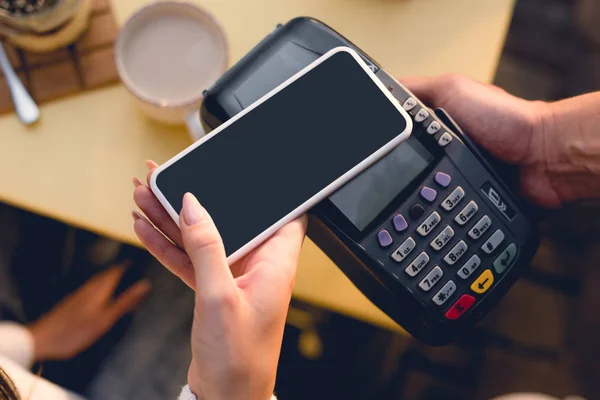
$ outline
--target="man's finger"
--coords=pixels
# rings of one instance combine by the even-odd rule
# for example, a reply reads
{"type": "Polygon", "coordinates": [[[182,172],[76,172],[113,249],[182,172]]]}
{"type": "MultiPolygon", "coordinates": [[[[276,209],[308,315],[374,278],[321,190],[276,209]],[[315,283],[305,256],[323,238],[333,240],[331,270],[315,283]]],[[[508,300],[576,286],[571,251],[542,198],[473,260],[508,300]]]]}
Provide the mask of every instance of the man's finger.
{"type": "Polygon", "coordinates": [[[183,249],[183,242],[181,237],[181,233],[179,228],[152,192],[147,186],[141,185],[135,188],[134,193],[134,200],[136,204],[154,225],[179,247],[183,249]]]}
{"type": "Polygon", "coordinates": [[[180,278],[185,283],[193,289],[195,288],[195,278],[193,266],[187,254],[172,243],[168,239],[143,217],[134,213],[134,231],[142,243],[151,254],[163,265],[171,272],[180,278]]]}
{"type": "Polygon", "coordinates": [[[116,321],[128,313],[137,308],[140,303],[144,300],[149,293],[152,287],[151,282],[146,278],[135,283],[124,292],[114,301],[109,306],[108,313],[112,321],[116,321]]]}
{"type": "Polygon", "coordinates": [[[227,262],[225,250],[222,240],[214,223],[206,211],[191,193],[186,193],[183,199],[182,210],[180,214],[180,225],[185,249],[191,260],[195,270],[197,299],[204,301],[215,301],[224,300],[232,295],[235,288],[235,283],[227,262]]]}

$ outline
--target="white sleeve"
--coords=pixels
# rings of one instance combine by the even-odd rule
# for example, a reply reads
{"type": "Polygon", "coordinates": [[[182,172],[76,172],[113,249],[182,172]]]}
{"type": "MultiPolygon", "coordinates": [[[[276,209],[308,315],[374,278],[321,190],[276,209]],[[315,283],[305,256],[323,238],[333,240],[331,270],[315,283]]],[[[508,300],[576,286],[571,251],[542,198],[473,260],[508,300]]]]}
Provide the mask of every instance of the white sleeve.
{"type": "Polygon", "coordinates": [[[38,376],[33,374],[28,370],[10,359],[0,355],[0,366],[11,380],[17,389],[19,395],[22,399],[33,400],[85,400],[76,394],[66,390],[38,376]]]}
{"type": "MultiPolygon", "coordinates": [[[[181,393],[178,399],[179,400],[202,400],[198,398],[190,391],[189,385],[185,385],[182,389],[181,393]]],[[[277,398],[273,395],[270,400],[277,400],[277,398]]]]}
{"type": "Polygon", "coordinates": [[[34,343],[33,338],[30,332],[25,326],[12,322],[0,321],[0,355],[11,360],[15,363],[28,370],[32,367],[34,360],[34,343]]]}

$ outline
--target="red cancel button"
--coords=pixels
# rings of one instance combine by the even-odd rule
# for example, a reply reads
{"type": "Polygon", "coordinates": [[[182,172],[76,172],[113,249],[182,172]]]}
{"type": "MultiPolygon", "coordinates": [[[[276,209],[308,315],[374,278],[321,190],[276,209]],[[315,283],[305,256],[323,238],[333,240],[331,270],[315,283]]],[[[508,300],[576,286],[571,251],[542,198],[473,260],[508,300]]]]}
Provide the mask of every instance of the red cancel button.
{"type": "Polygon", "coordinates": [[[475,302],[475,297],[465,294],[460,297],[458,301],[456,301],[452,307],[446,312],[445,317],[450,320],[455,320],[462,316],[475,302]]]}

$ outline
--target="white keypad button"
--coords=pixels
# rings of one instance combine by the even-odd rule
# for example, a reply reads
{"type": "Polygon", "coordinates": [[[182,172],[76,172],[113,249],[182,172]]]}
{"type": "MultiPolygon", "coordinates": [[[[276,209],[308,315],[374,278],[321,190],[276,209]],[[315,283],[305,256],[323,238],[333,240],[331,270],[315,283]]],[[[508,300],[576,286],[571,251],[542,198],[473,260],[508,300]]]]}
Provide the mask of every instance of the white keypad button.
{"type": "Polygon", "coordinates": [[[421,252],[410,264],[405,270],[405,273],[412,277],[416,276],[422,269],[426,266],[430,259],[427,253],[421,252]]]}
{"type": "Polygon", "coordinates": [[[434,133],[438,132],[441,127],[441,125],[436,121],[432,121],[427,128],[427,133],[431,135],[436,134],[434,133]]]}
{"type": "Polygon", "coordinates": [[[492,236],[482,245],[482,249],[485,253],[490,254],[504,241],[505,237],[504,233],[499,229],[492,234],[492,236]]]}
{"type": "Polygon", "coordinates": [[[433,240],[430,244],[430,245],[434,250],[438,251],[444,247],[452,238],[454,235],[454,231],[450,226],[446,226],[433,240]]]}
{"type": "Polygon", "coordinates": [[[409,111],[413,109],[417,105],[417,101],[414,98],[410,97],[403,103],[402,108],[403,106],[404,110],[409,111]]]}
{"type": "Polygon", "coordinates": [[[428,291],[442,278],[443,274],[442,270],[439,266],[435,266],[426,276],[419,284],[419,287],[424,291],[428,291]]]}
{"type": "Polygon", "coordinates": [[[438,144],[443,147],[449,144],[452,140],[452,134],[451,136],[448,132],[444,132],[440,137],[438,140],[438,144]]]}
{"type": "Polygon", "coordinates": [[[473,255],[457,272],[458,276],[462,278],[462,279],[466,279],[481,265],[481,261],[479,257],[477,255],[473,255]]]}
{"type": "Polygon", "coordinates": [[[464,198],[465,194],[464,190],[459,186],[445,199],[444,200],[441,205],[445,210],[449,211],[451,210],[464,198]]]}
{"type": "Polygon", "coordinates": [[[468,234],[471,238],[476,240],[477,239],[481,237],[491,226],[491,222],[490,218],[486,215],[485,215],[478,221],[468,233],[468,234]]]}
{"type": "Polygon", "coordinates": [[[428,118],[429,116],[429,112],[425,109],[420,109],[417,113],[414,118],[416,122],[422,122],[428,118]]]}
{"type": "Polygon", "coordinates": [[[478,209],[478,207],[475,201],[470,201],[459,213],[455,218],[454,221],[460,225],[464,225],[474,216],[478,209]]]}
{"type": "Polygon", "coordinates": [[[416,242],[410,236],[397,248],[391,256],[396,262],[401,262],[413,251],[416,246],[416,242]]]}
{"type": "Polygon", "coordinates": [[[417,229],[417,232],[422,236],[426,236],[431,233],[440,222],[441,218],[438,213],[434,211],[421,223],[417,229]]]}
{"type": "Polygon", "coordinates": [[[444,258],[444,260],[447,264],[452,265],[454,264],[467,252],[468,248],[467,244],[462,240],[456,244],[448,253],[444,258]]]}
{"type": "Polygon", "coordinates": [[[432,299],[436,305],[442,305],[453,295],[456,290],[456,284],[452,281],[450,280],[436,293],[432,299]]]}

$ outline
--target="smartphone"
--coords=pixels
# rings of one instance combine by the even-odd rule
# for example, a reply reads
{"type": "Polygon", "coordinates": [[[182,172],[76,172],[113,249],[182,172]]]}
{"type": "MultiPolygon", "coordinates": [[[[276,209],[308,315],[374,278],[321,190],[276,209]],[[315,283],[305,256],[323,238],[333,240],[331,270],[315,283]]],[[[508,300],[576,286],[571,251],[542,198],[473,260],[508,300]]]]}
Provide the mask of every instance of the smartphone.
{"type": "Polygon", "coordinates": [[[326,53],[245,109],[156,169],[151,177],[151,189],[177,224],[185,192],[194,194],[212,217],[223,240],[228,261],[231,265],[264,241],[284,225],[305,213],[408,138],[412,129],[411,118],[353,49],[339,46],[326,53]]]}

